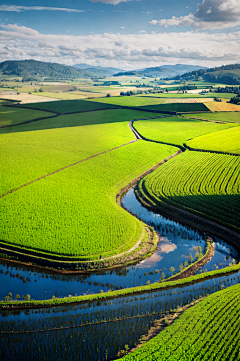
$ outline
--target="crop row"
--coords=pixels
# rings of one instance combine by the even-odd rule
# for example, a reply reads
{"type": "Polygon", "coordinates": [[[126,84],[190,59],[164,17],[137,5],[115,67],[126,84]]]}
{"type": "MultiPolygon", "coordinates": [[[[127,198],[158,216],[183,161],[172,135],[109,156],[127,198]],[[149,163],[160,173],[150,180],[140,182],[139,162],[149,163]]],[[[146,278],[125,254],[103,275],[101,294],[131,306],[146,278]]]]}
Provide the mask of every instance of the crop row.
{"type": "Polygon", "coordinates": [[[98,300],[94,302],[56,308],[14,312],[14,314],[3,311],[0,325],[2,342],[0,346],[0,353],[5,355],[9,359],[13,359],[27,349],[32,359],[64,359],[67,354],[67,359],[74,359],[74,355],[78,355],[79,360],[105,360],[114,358],[120,349],[127,349],[136,345],[140,337],[153,325],[153,321],[163,317],[167,313],[179,312],[178,308],[202,297],[239,282],[237,274],[216,279],[203,281],[199,284],[189,285],[183,288],[178,288],[167,290],[161,290],[154,292],[106,300],[98,300]],[[10,333],[15,331],[17,334],[10,333]]]}
{"type": "Polygon", "coordinates": [[[240,286],[237,285],[209,296],[198,304],[184,312],[173,324],[160,333],[160,334],[136,351],[121,359],[125,361],[136,360],[140,361],[145,360],[151,361],[156,360],[202,360],[239,360],[239,335],[240,325],[239,321],[240,303],[240,286]]]}
{"type": "Polygon", "coordinates": [[[146,199],[157,207],[163,207],[167,205],[178,207],[214,221],[238,231],[240,226],[239,221],[240,217],[239,206],[240,180],[240,161],[239,157],[186,151],[171,161],[165,164],[141,180],[138,187],[142,197],[146,199]]]}

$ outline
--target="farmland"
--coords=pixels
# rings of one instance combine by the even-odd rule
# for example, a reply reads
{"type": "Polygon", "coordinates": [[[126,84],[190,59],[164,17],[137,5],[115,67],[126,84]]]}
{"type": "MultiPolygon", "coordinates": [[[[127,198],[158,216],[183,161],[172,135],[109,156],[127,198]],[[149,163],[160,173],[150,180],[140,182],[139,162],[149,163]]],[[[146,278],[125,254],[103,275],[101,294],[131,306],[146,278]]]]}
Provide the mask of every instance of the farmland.
{"type": "Polygon", "coordinates": [[[13,107],[0,106],[0,127],[19,124],[20,123],[28,121],[35,119],[47,117],[48,117],[55,114],[43,111],[38,110],[26,109],[21,109],[13,107]]]}
{"type": "Polygon", "coordinates": [[[125,357],[121,359],[122,361],[141,360],[201,360],[222,360],[231,361],[239,360],[239,336],[240,326],[239,322],[240,302],[240,286],[236,285],[207,297],[199,303],[187,310],[171,325],[157,335],[156,337],[149,341],[139,349],[125,357]]]}
{"type": "Polygon", "coordinates": [[[174,97],[170,98],[161,98],[146,96],[124,96],[118,97],[102,98],[97,100],[97,101],[102,103],[119,105],[121,106],[138,107],[155,105],[173,103],[191,103],[189,104],[196,103],[201,103],[209,101],[209,99],[207,98],[201,98],[203,99],[195,98],[175,98],[175,94],[174,97]]]}
{"type": "MultiPolygon", "coordinates": [[[[63,102],[59,101],[60,102],[53,101],[44,103],[37,103],[31,104],[31,108],[36,109],[44,110],[61,113],[61,114],[79,112],[87,111],[91,111],[97,109],[114,108],[118,107],[116,105],[106,104],[102,104],[95,101],[91,102],[86,101],[82,100],[67,100],[63,102]]],[[[30,107],[26,104],[22,106],[26,108],[30,107]]]]}
{"type": "Polygon", "coordinates": [[[215,122],[225,122],[240,123],[240,112],[218,112],[214,113],[200,113],[188,115],[186,113],[185,117],[189,118],[193,118],[211,121],[215,122]]]}
{"type": "MultiPolygon", "coordinates": [[[[136,216],[135,212],[116,203],[116,195],[136,178],[176,152],[184,143],[193,148],[239,154],[239,125],[232,123],[223,124],[201,121],[180,116],[162,116],[149,110],[159,109],[163,106],[173,109],[201,109],[206,98],[179,98],[175,98],[133,97],[107,97],[95,100],[67,100],[6,107],[0,106],[2,125],[14,125],[0,129],[1,195],[0,202],[1,215],[0,232],[1,246],[16,247],[16,251],[34,256],[34,262],[43,266],[46,259],[55,262],[56,268],[85,270],[85,264],[109,263],[109,267],[124,264],[125,256],[149,243],[149,230],[155,223],[146,221],[141,212],[136,216]],[[129,127],[129,121],[134,121],[134,128],[145,138],[155,141],[136,140],[129,127]],[[123,264],[116,257],[123,254],[123,264]],[[121,109],[122,105],[137,109],[121,109]],[[29,120],[33,122],[18,125],[29,120]],[[150,224],[149,228],[143,222],[150,224]]],[[[132,354],[127,355],[125,360],[138,359],[156,359],[161,357],[182,359],[181,351],[202,359],[203,339],[212,335],[213,340],[206,352],[207,357],[214,354],[213,347],[224,326],[227,338],[221,337],[216,352],[221,357],[220,345],[226,343],[229,359],[238,353],[238,346],[229,347],[228,335],[238,333],[239,326],[235,318],[233,295],[239,297],[239,288],[229,288],[218,294],[217,290],[240,282],[235,272],[240,268],[232,247],[215,238],[216,250],[211,266],[199,269],[199,274],[182,280],[161,282],[165,278],[180,271],[190,256],[180,246],[195,248],[204,254],[206,250],[204,236],[165,218],[158,231],[161,236],[160,249],[165,238],[171,240],[164,246],[171,251],[156,253],[138,265],[126,266],[109,271],[77,276],[53,274],[34,269],[20,269],[0,264],[0,281],[8,292],[21,293],[23,302],[28,293],[43,301],[44,306],[60,306],[51,310],[27,312],[22,320],[23,311],[13,316],[5,310],[5,318],[0,320],[3,340],[0,351],[10,358],[16,357],[28,343],[31,356],[49,359],[53,349],[59,359],[75,357],[76,352],[81,360],[114,359],[119,351],[137,345],[139,339],[163,313],[171,313],[201,296],[215,293],[188,310],[154,339],[132,354]],[[214,315],[225,311],[227,316],[221,327],[214,315]],[[80,300],[84,303],[66,308],[62,305],[80,300]],[[206,332],[202,330],[210,313],[212,318],[206,332]],[[188,345],[197,340],[197,347],[192,350],[188,345]],[[189,327],[197,331],[186,336],[189,327]],[[64,345],[59,342],[59,337],[67,340],[64,345]],[[225,307],[227,298],[230,308],[225,307]],[[206,279],[206,275],[217,277],[206,279]],[[174,344],[178,348],[172,353],[174,344]],[[88,305],[89,297],[93,302],[88,305]]],[[[188,212],[185,223],[194,215],[239,234],[240,159],[235,156],[185,150],[181,155],[169,160],[143,178],[136,187],[139,198],[156,210],[170,215],[177,209],[188,212]]],[[[228,117],[228,113],[211,113],[189,114],[219,121],[228,117]]],[[[11,297],[4,292],[2,297],[11,301],[11,297]]],[[[237,113],[232,113],[229,119],[234,121],[237,113]]],[[[75,93],[66,91],[66,97],[75,93]]]]}
{"type": "Polygon", "coordinates": [[[240,146],[239,142],[240,136],[240,128],[239,126],[230,129],[209,134],[204,135],[193,139],[185,143],[190,147],[196,149],[200,149],[216,151],[227,152],[236,154],[240,154],[240,146]]]}
{"type": "Polygon", "coordinates": [[[233,104],[225,102],[219,102],[213,101],[215,102],[209,102],[205,103],[205,104],[210,111],[215,112],[239,112],[240,110],[240,106],[238,105],[233,104]]]}
{"type": "Polygon", "coordinates": [[[5,242],[31,249],[64,255],[77,256],[98,259],[100,255],[108,256],[125,251],[132,247],[141,236],[143,230],[140,222],[118,206],[115,201],[116,193],[131,180],[174,152],[173,148],[156,144],[150,144],[140,141],[92,159],[44,179],[7,196],[1,199],[1,237],[5,242]],[[6,219],[12,219],[9,224],[6,219]]]}
{"type": "Polygon", "coordinates": [[[195,120],[185,119],[187,118],[172,116],[174,117],[166,117],[158,119],[150,120],[141,120],[133,124],[136,129],[143,137],[157,141],[176,144],[181,145],[186,141],[204,134],[210,133],[222,130],[234,126],[234,124],[216,124],[208,122],[203,122],[195,120]]]}
{"type": "Polygon", "coordinates": [[[142,198],[156,207],[165,209],[172,206],[177,207],[217,223],[228,227],[238,232],[240,228],[239,220],[240,218],[239,210],[240,172],[240,162],[239,157],[224,155],[186,151],[171,161],[171,163],[165,164],[140,181],[138,189],[142,198]]]}

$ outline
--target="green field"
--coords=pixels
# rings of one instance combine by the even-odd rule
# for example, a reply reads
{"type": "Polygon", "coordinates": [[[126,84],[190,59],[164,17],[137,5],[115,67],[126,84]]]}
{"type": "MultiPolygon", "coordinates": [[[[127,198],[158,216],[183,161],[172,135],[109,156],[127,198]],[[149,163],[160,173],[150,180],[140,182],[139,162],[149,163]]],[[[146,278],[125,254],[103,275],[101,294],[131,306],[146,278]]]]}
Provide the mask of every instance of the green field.
{"type": "Polygon", "coordinates": [[[1,225],[0,240],[29,249],[45,251],[56,254],[76,256],[97,259],[101,256],[108,256],[122,252],[131,248],[140,238],[143,232],[143,227],[139,221],[116,204],[116,194],[133,179],[176,151],[172,147],[139,141],[132,144],[92,159],[62,171],[1,198],[1,225]]]}
{"type": "Polygon", "coordinates": [[[174,206],[208,219],[239,232],[240,226],[240,212],[239,208],[240,196],[240,161],[239,157],[234,156],[214,154],[199,152],[186,151],[167,163],[166,163],[140,181],[138,188],[143,198],[160,209],[168,209],[168,206],[174,206]]]}
{"type": "Polygon", "coordinates": [[[54,115],[54,113],[52,113],[36,110],[19,108],[15,107],[11,107],[1,106],[0,109],[0,127],[5,126],[14,125],[34,119],[48,117],[54,115]]]}
{"type": "Polygon", "coordinates": [[[22,105],[21,107],[25,108],[29,108],[28,107],[42,110],[46,110],[56,112],[62,113],[62,114],[74,112],[89,111],[98,109],[111,108],[116,108],[116,106],[109,104],[102,104],[98,102],[92,101],[91,102],[83,100],[67,100],[62,102],[60,101],[56,101],[40,103],[26,104],[22,105]]]}
{"type": "Polygon", "coordinates": [[[144,110],[147,109],[151,111],[164,112],[176,112],[180,113],[191,112],[198,112],[209,111],[209,110],[205,104],[199,103],[184,103],[180,102],[182,103],[171,103],[165,104],[151,105],[142,107],[140,108],[144,110]]]}
{"type": "Polygon", "coordinates": [[[240,360],[240,340],[239,342],[240,328],[239,316],[240,310],[240,286],[236,285],[215,293],[207,297],[199,303],[188,309],[172,324],[162,331],[155,337],[140,348],[121,359],[123,361],[130,361],[135,360],[139,361],[176,360],[186,361],[197,360],[235,361],[240,360]]]}
{"type": "Polygon", "coordinates": [[[85,98],[85,96],[79,94],[75,94],[72,92],[33,92],[34,95],[44,96],[47,97],[59,99],[63,100],[80,99],[85,98]]]}
{"type": "Polygon", "coordinates": [[[141,120],[133,124],[135,128],[142,136],[153,140],[181,145],[188,140],[199,136],[205,134],[227,129],[230,127],[235,126],[234,124],[219,124],[188,119],[174,116],[175,117],[169,117],[161,118],[154,120],[141,120]]]}
{"type": "Polygon", "coordinates": [[[184,116],[187,117],[191,118],[193,117],[199,119],[207,120],[211,121],[230,122],[240,123],[240,112],[220,112],[216,113],[199,113],[187,115],[184,116]]]}
{"type": "Polygon", "coordinates": [[[227,152],[236,154],[240,154],[240,126],[230,129],[221,131],[209,134],[204,135],[193,139],[187,142],[187,145],[191,148],[196,149],[200,149],[216,151],[227,152]]]}

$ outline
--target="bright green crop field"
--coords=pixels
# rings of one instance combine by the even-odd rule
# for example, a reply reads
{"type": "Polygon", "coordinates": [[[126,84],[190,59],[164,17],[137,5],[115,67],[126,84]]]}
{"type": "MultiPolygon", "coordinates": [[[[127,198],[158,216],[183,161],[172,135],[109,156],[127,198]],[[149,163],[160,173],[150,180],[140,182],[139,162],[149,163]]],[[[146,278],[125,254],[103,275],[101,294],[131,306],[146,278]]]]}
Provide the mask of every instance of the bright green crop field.
{"type": "Polygon", "coordinates": [[[54,112],[58,112],[63,114],[67,113],[76,112],[89,111],[99,109],[112,108],[116,108],[116,106],[107,104],[103,104],[94,101],[90,102],[83,100],[67,100],[63,101],[58,101],[46,102],[27,104],[22,105],[21,107],[25,108],[29,108],[28,107],[42,110],[46,110],[54,112]]]}
{"type": "Polygon", "coordinates": [[[211,121],[230,122],[240,123],[240,112],[216,112],[212,113],[199,113],[187,115],[187,114],[183,116],[191,118],[194,117],[198,119],[208,120],[211,121]]]}
{"type": "Polygon", "coordinates": [[[40,250],[57,254],[79,256],[88,258],[99,259],[100,255],[107,256],[120,253],[131,248],[140,238],[144,228],[137,219],[116,204],[116,194],[132,180],[168,156],[176,152],[176,148],[143,141],[139,141],[99,156],[50,176],[6,196],[0,199],[1,214],[0,239],[12,244],[35,250],[40,250]]]}
{"type": "Polygon", "coordinates": [[[34,119],[48,117],[54,115],[54,113],[51,113],[43,111],[13,107],[0,106],[0,127],[5,126],[13,125],[24,122],[34,119]]]}
{"type": "Polygon", "coordinates": [[[180,102],[182,103],[171,103],[165,104],[151,105],[145,106],[140,108],[143,109],[147,109],[152,111],[165,112],[176,112],[180,113],[191,112],[200,112],[209,111],[205,104],[201,103],[194,103],[188,102],[190,103],[186,103],[180,102]]]}
{"type": "Polygon", "coordinates": [[[153,172],[141,180],[138,187],[142,197],[161,209],[161,207],[174,206],[208,219],[239,232],[240,226],[240,211],[239,207],[240,201],[240,158],[235,156],[214,154],[201,152],[186,151],[170,161],[164,164],[153,172]]]}
{"type": "MultiPolygon", "coordinates": [[[[8,191],[39,177],[43,176],[58,169],[93,155],[113,148],[129,142],[135,139],[128,126],[128,122],[133,119],[150,117],[157,115],[140,111],[120,109],[118,110],[109,109],[90,113],[81,113],[59,116],[54,118],[46,119],[14,127],[0,129],[0,150],[1,178],[0,195],[8,191]]],[[[24,109],[27,112],[32,110],[24,109]]]]}
{"type": "MultiPolygon", "coordinates": [[[[149,97],[139,96],[121,96],[119,97],[111,97],[98,99],[97,102],[101,103],[112,104],[121,105],[119,106],[139,107],[144,110],[144,109],[156,111],[179,112],[188,112],[205,111],[209,111],[207,107],[203,104],[199,102],[194,102],[190,101],[185,103],[181,102],[177,103],[174,98],[170,100],[166,98],[149,97]]],[[[174,96],[175,98],[175,93],[174,96]]]]}
{"type": "Polygon", "coordinates": [[[201,136],[193,139],[185,143],[190,147],[194,149],[200,149],[227,152],[236,154],[240,154],[240,126],[233,128],[212,133],[201,136]]]}
{"type": "Polygon", "coordinates": [[[236,126],[233,124],[219,124],[208,122],[204,122],[196,120],[188,119],[181,117],[174,116],[172,117],[167,117],[151,120],[141,120],[134,123],[134,127],[140,134],[148,139],[169,143],[181,145],[188,140],[199,136],[205,134],[227,129],[236,126]]]}
{"type": "Polygon", "coordinates": [[[123,361],[152,361],[177,360],[195,361],[199,360],[232,361],[240,360],[240,323],[239,319],[240,307],[240,284],[215,293],[207,297],[199,303],[185,311],[174,323],[162,331],[155,337],[140,348],[121,359],[123,361]]]}

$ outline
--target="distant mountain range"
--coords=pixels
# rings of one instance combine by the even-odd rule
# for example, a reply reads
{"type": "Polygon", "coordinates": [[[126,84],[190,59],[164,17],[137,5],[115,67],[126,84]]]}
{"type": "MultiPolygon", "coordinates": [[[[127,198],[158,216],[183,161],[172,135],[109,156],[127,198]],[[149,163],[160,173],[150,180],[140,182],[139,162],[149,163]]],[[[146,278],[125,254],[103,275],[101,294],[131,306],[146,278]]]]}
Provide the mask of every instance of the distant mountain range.
{"type": "Polygon", "coordinates": [[[46,79],[65,79],[88,78],[96,78],[95,74],[88,72],[87,71],[56,63],[44,62],[32,60],[25,60],[17,61],[7,61],[0,63],[0,74],[5,75],[13,75],[21,77],[25,80],[38,80],[43,78],[46,79]]]}
{"type": "Polygon", "coordinates": [[[141,76],[155,77],[166,78],[170,78],[174,77],[178,75],[181,75],[187,72],[191,72],[195,70],[203,69],[207,69],[207,68],[199,66],[188,65],[182,64],[178,64],[174,65],[162,65],[164,66],[146,68],[132,71],[124,72],[120,72],[116,74],[113,75],[116,76],[120,76],[131,75],[138,76],[143,77],[141,76]]]}
{"type": "Polygon", "coordinates": [[[200,78],[210,82],[227,84],[240,85],[240,64],[235,64],[227,65],[215,68],[208,68],[197,66],[181,64],[171,65],[165,65],[157,67],[152,67],[131,71],[124,71],[116,68],[95,66],[91,66],[87,64],[77,64],[74,66],[68,66],[56,63],[44,62],[32,60],[27,60],[17,61],[13,60],[0,63],[0,75],[12,75],[21,77],[25,80],[56,80],[84,78],[92,79],[108,77],[113,75],[117,77],[126,75],[143,77],[168,78],[178,80],[198,80],[200,78]]]}
{"type": "Polygon", "coordinates": [[[240,85],[240,64],[229,64],[231,65],[226,65],[219,67],[204,69],[197,70],[185,73],[186,74],[176,76],[174,79],[177,80],[196,80],[200,77],[204,79],[206,81],[216,83],[220,83],[232,85],[240,85]]]}
{"type": "Polygon", "coordinates": [[[92,73],[99,77],[107,77],[122,71],[124,70],[110,67],[92,66],[88,64],[80,63],[82,64],[76,64],[72,67],[77,68],[92,73]]]}

